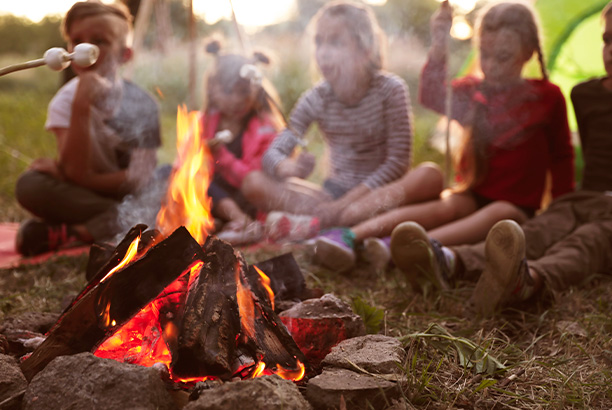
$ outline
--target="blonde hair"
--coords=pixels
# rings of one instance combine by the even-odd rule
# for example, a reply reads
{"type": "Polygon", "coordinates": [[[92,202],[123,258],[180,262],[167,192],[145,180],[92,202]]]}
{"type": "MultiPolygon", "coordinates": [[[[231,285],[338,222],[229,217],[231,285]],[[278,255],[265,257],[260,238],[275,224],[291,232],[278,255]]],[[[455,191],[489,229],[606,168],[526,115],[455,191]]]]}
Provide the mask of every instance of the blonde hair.
{"type": "MultiPolygon", "coordinates": [[[[248,58],[240,54],[228,53],[221,53],[222,46],[220,40],[212,39],[206,46],[206,52],[215,56],[215,60],[212,66],[207,72],[205,82],[205,93],[206,99],[203,110],[207,111],[216,106],[213,90],[214,86],[219,86],[225,89],[230,89],[239,82],[249,82],[253,83],[250,78],[243,78],[241,71],[245,65],[269,64],[270,60],[268,56],[261,51],[254,52],[252,57],[248,58]]],[[[252,113],[261,116],[267,114],[275,127],[279,129],[285,126],[282,114],[279,110],[280,105],[278,94],[272,84],[267,79],[262,77],[256,93],[256,97],[252,111],[252,113]]]]}
{"type": "Polygon", "coordinates": [[[311,21],[312,27],[316,27],[317,23],[324,17],[331,17],[338,18],[342,20],[346,29],[356,40],[359,47],[370,56],[370,62],[372,70],[379,70],[385,67],[386,61],[386,56],[385,52],[386,44],[386,37],[377,20],[371,8],[359,3],[341,0],[329,2],[319,9],[311,21]]]}
{"type": "MultiPolygon", "coordinates": [[[[531,55],[536,52],[543,79],[548,81],[548,74],[545,64],[541,45],[540,28],[537,12],[527,3],[520,1],[512,0],[492,3],[481,9],[476,20],[475,29],[474,46],[478,49],[481,37],[485,34],[497,31],[501,29],[510,29],[518,34],[523,50],[531,55]]],[[[454,190],[462,191],[472,187],[481,181],[487,171],[487,150],[489,143],[486,137],[490,131],[491,125],[486,121],[487,117],[484,112],[487,107],[482,102],[477,102],[470,115],[472,117],[465,129],[462,143],[455,158],[456,168],[462,176],[462,180],[454,190]]]]}

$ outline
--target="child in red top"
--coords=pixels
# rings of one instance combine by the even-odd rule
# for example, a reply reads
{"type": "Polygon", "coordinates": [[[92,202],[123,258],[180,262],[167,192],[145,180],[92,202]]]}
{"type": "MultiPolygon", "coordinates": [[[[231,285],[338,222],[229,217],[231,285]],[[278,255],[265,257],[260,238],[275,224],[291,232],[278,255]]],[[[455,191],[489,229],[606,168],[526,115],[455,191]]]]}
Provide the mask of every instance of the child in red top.
{"type": "Polygon", "coordinates": [[[283,124],[282,117],[270,100],[276,94],[269,83],[264,81],[256,63],[269,63],[268,58],[261,53],[255,53],[252,59],[236,54],[219,54],[221,44],[217,41],[213,41],[206,46],[208,52],[217,56],[214,66],[207,78],[207,101],[201,117],[203,138],[209,139],[209,146],[215,162],[213,179],[208,190],[213,205],[212,214],[224,222],[223,230],[218,236],[235,244],[257,240],[262,234],[262,228],[255,220],[256,208],[244,198],[241,189],[244,178],[253,171],[261,169],[261,158],[283,124]]]}
{"type": "MultiPolygon", "coordinates": [[[[500,219],[512,219],[520,223],[525,221],[539,209],[546,183],[546,176],[549,171],[552,177],[552,198],[573,190],[573,153],[564,98],[559,88],[548,81],[541,50],[535,11],[523,3],[509,1],[495,4],[482,11],[478,22],[476,44],[480,52],[480,61],[483,77],[470,76],[456,80],[452,84],[451,117],[462,124],[466,132],[463,147],[458,159],[456,186],[442,193],[440,198],[426,203],[402,207],[354,226],[345,237],[356,241],[389,235],[395,226],[405,221],[417,221],[428,231],[428,235],[446,245],[454,245],[477,242],[484,239],[490,228],[500,219]],[[535,53],[539,59],[543,79],[524,79],[522,69],[535,53]]],[[[422,104],[443,114],[446,100],[446,75],[447,37],[452,21],[452,11],[447,1],[432,18],[431,26],[433,42],[421,77],[419,98],[422,104]]],[[[345,251],[345,259],[350,263],[355,257],[345,251]]],[[[380,239],[378,248],[388,248],[388,239],[384,245],[380,239]]],[[[332,259],[338,261],[341,253],[337,252],[332,259]]]]}
{"type": "Polygon", "coordinates": [[[612,270],[612,254],[609,249],[612,242],[612,169],[609,165],[612,160],[612,20],[612,1],[601,12],[604,25],[602,55],[607,75],[582,82],[572,89],[571,96],[576,115],[585,168],[581,186],[574,192],[566,194],[554,200],[546,210],[520,226],[512,220],[503,220],[495,224],[488,233],[486,241],[476,244],[448,247],[442,247],[434,240],[430,240],[422,228],[414,222],[401,223],[392,233],[393,260],[411,282],[416,282],[419,277],[432,279],[439,287],[449,288],[458,280],[478,281],[468,305],[477,313],[485,315],[493,314],[508,305],[522,306],[522,302],[538,300],[544,290],[560,292],[581,284],[593,274],[610,274],[612,270]]]}

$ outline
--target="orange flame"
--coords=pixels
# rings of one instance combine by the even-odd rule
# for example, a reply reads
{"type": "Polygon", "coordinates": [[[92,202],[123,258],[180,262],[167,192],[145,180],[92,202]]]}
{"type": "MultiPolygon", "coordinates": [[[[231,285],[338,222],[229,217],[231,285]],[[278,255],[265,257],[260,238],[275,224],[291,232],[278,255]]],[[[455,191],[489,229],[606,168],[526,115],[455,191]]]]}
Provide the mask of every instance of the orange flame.
{"type": "MultiPolygon", "coordinates": [[[[160,323],[160,308],[169,302],[179,299],[180,295],[186,292],[185,285],[182,276],[165,288],[161,295],[146,306],[129,321],[118,329],[115,333],[101,344],[94,353],[98,357],[113,359],[119,361],[147,366],[151,366],[156,363],[162,363],[169,367],[172,359],[166,340],[176,336],[177,329],[173,322],[169,321],[163,329],[160,323]]],[[[186,270],[186,274],[190,275],[189,282],[199,274],[204,262],[197,261],[186,270]]],[[[200,377],[197,381],[204,381],[207,377],[200,377]]],[[[181,379],[177,381],[185,381],[181,379]]]]}
{"type": "Polygon", "coordinates": [[[274,301],[275,296],[270,284],[271,282],[269,277],[262,271],[254,265],[253,266],[260,276],[262,280],[262,283],[268,294],[270,299],[271,305],[273,311],[275,306],[274,301]]]}
{"type": "Polygon", "coordinates": [[[265,362],[261,361],[257,364],[257,365],[256,369],[253,372],[251,376],[252,379],[262,376],[264,371],[266,367],[265,362]]]}
{"type": "Polygon", "coordinates": [[[121,262],[107,273],[99,282],[102,283],[115,272],[119,270],[129,263],[129,262],[133,260],[137,253],[138,249],[138,245],[140,240],[140,235],[133,240],[128,249],[124,257],[121,262]]]}
{"type": "Polygon", "coordinates": [[[275,373],[282,378],[287,380],[298,381],[304,377],[305,373],[305,367],[303,363],[296,359],[298,367],[297,370],[286,369],[279,365],[277,365],[278,369],[275,373]]]}
{"type": "Polygon", "coordinates": [[[203,244],[208,232],[214,227],[214,220],[210,215],[211,201],[207,195],[207,191],[211,180],[212,157],[205,141],[201,138],[199,114],[197,111],[187,113],[187,107],[178,107],[177,116],[177,141],[178,159],[170,180],[165,202],[157,216],[157,225],[162,234],[166,236],[180,226],[185,226],[198,243],[203,244]]]}
{"type": "Polygon", "coordinates": [[[254,339],[255,337],[255,311],[253,297],[249,288],[243,286],[240,275],[240,269],[237,263],[235,277],[237,289],[236,293],[237,297],[237,301],[239,309],[239,313],[242,329],[246,335],[254,339]]]}

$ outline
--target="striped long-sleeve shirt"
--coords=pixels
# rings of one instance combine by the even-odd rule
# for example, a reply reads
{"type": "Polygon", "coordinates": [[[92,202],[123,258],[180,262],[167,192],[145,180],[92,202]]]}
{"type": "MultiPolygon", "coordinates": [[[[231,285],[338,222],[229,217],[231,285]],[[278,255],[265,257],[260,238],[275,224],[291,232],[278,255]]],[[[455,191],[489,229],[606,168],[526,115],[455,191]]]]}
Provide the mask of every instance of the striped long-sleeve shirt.
{"type": "Polygon", "coordinates": [[[291,128],[300,135],[295,135],[288,128],[278,135],[264,155],[262,162],[263,170],[274,177],[277,164],[290,156],[298,142],[312,123],[317,123],[329,150],[328,179],[347,191],[362,183],[372,190],[402,177],[408,171],[411,161],[412,135],[412,123],[411,106],[407,85],[401,78],[394,74],[380,72],[375,75],[370,88],[364,98],[355,105],[348,106],[340,102],[334,94],[328,82],[323,81],[304,93],[300,98],[290,117],[291,128]]]}

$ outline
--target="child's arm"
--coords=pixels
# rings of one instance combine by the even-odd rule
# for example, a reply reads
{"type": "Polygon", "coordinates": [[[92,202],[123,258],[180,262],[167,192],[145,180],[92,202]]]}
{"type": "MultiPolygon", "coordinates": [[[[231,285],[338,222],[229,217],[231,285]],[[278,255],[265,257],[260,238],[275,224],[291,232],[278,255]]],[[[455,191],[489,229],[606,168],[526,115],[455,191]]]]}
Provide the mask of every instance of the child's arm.
{"type": "Polygon", "coordinates": [[[216,149],[215,155],[215,167],[221,174],[226,181],[236,188],[240,188],[243,180],[250,172],[261,169],[261,159],[276,135],[276,130],[269,121],[253,118],[245,129],[242,141],[242,158],[236,158],[225,146],[221,146],[216,149]]]}
{"type": "MultiPolygon", "coordinates": [[[[126,169],[113,172],[103,173],[95,172],[91,167],[91,162],[86,154],[76,157],[72,162],[64,153],[63,162],[61,154],[58,163],[59,174],[62,178],[82,187],[105,194],[122,195],[133,191],[135,187],[141,186],[147,182],[154,171],[157,162],[156,149],[137,149],[132,152],[130,160],[130,166],[126,169]],[[76,168],[80,162],[83,166],[80,171],[76,168]],[[83,161],[86,157],[87,161],[83,161]]],[[[52,129],[57,138],[59,150],[65,153],[79,144],[73,144],[70,148],[65,148],[70,138],[69,133],[76,131],[71,126],[71,129],[52,129]]],[[[85,138],[75,140],[87,140],[85,138]]],[[[51,172],[40,169],[43,172],[51,172]]]]}
{"type": "Polygon", "coordinates": [[[323,104],[316,87],[308,91],[301,97],[291,115],[290,121],[291,127],[284,130],[276,137],[262,158],[262,169],[269,175],[281,179],[292,177],[306,178],[314,170],[315,158],[312,154],[302,151],[297,157],[293,158],[294,150],[312,122],[316,120],[317,116],[316,112],[323,104]],[[294,134],[295,130],[299,135],[294,134]]]}
{"type": "Polygon", "coordinates": [[[419,100],[424,106],[437,112],[443,114],[445,113],[446,85],[446,77],[448,49],[448,38],[452,22],[452,10],[449,4],[445,0],[431,18],[430,25],[430,30],[432,42],[428,54],[428,59],[421,73],[421,77],[419,83],[419,100]]]}
{"type": "Polygon", "coordinates": [[[392,182],[400,178],[410,169],[412,144],[413,135],[411,106],[407,86],[404,81],[392,74],[382,85],[385,95],[383,106],[384,133],[378,137],[386,146],[386,156],[378,165],[362,182],[368,189],[372,190],[392,182]]]}

